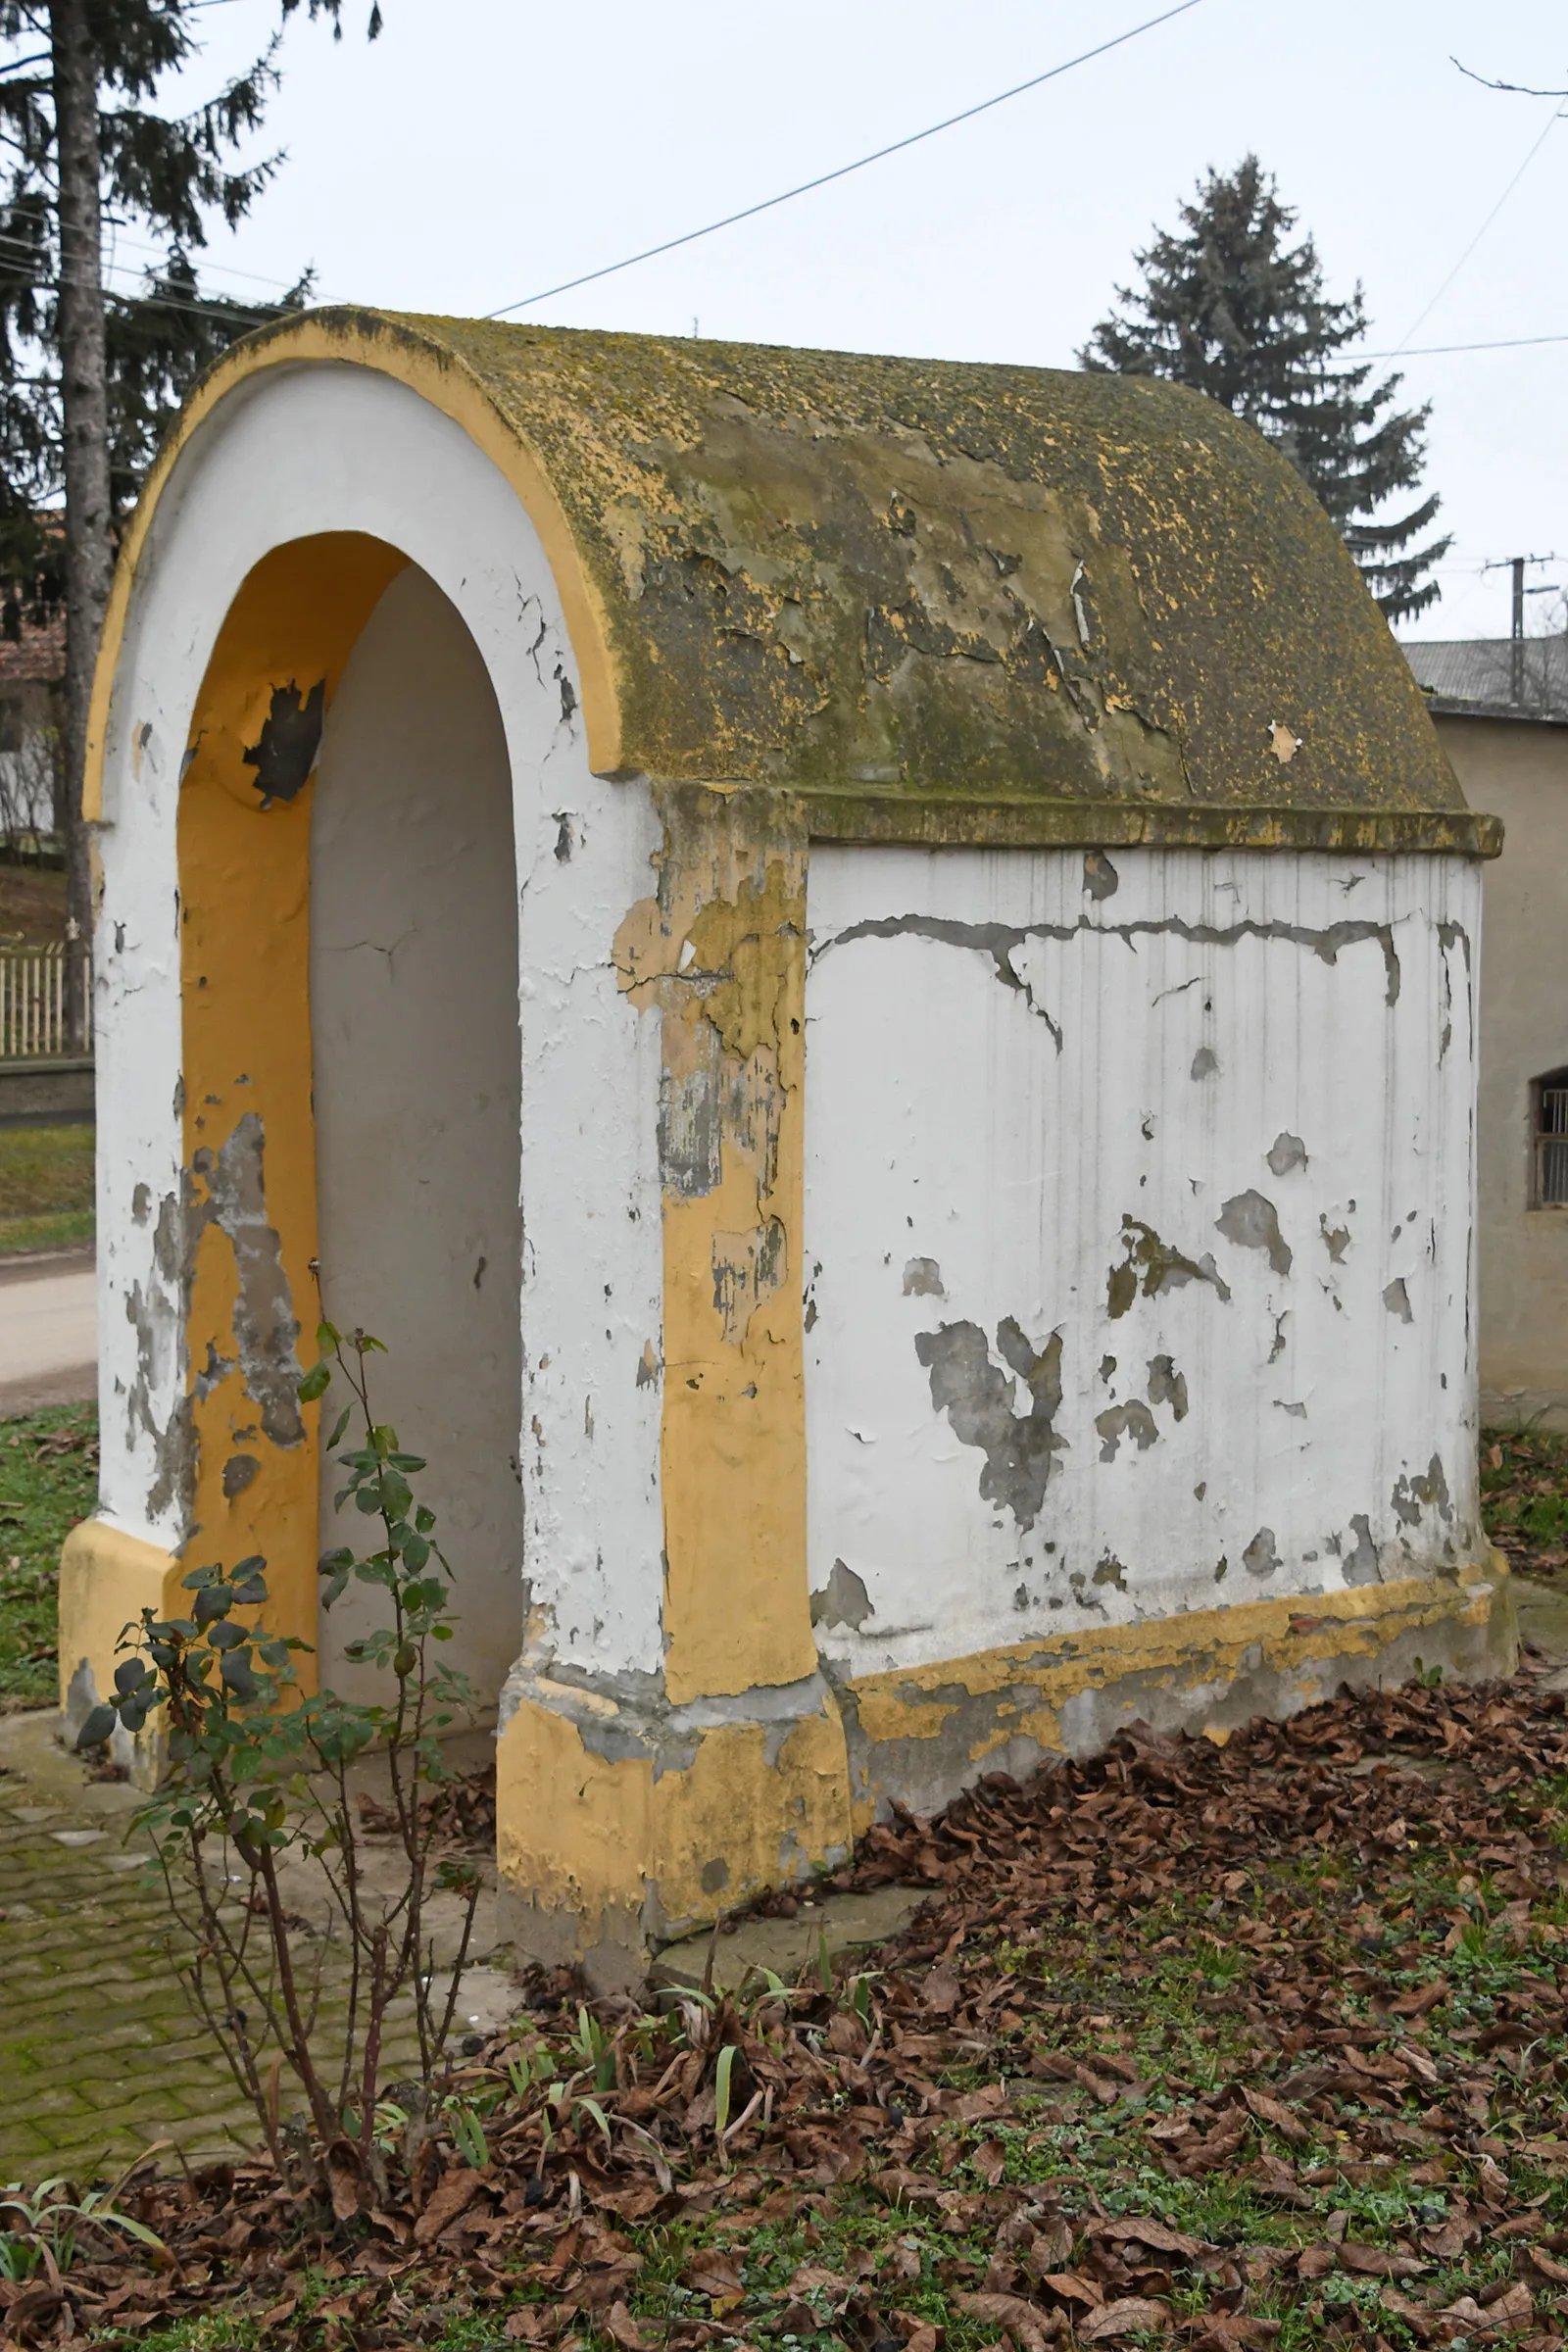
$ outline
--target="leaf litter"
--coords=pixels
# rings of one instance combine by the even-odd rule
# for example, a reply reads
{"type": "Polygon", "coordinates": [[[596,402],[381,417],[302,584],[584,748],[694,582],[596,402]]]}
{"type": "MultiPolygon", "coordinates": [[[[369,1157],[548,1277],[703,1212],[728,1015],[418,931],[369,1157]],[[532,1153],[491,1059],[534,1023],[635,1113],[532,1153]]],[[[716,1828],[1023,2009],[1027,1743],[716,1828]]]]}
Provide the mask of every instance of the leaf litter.
{"type": "Polygon", "coordinates": [[[512,2031],[458,2059],[429,2108],[388,2086],[374,2164],[345,2140],[283,2180],[262,2162],[210,2165],[182,2180],[141,2167],[120,2200],[168,2249],[152,2262],[86,2234],[61,2277],[0,2284],[0,2341],[348,2348],[526,2344],[648,2352],[779,2344],[863,2352],[1042,2352],[1082,2342],[1224,2352],[1559,2345],[1568,2284],[1568,2033],[1562,1971],[1568,1917],[1568,1712],[1537,1661],[1507,1684],[1361,1693],[1214,1742],[1128,1726],[1102,1758],[1053,1765],[1023,1784],[994,1773],[931,1821],[901,1812],[871,1831],[832,1886],[917,1886],[928,1897],[906,1933],[873,1956],[718,1997],[673,1987],[647,2000],[589,2003],[565,1972],[530,1976],[512,2031]]]}

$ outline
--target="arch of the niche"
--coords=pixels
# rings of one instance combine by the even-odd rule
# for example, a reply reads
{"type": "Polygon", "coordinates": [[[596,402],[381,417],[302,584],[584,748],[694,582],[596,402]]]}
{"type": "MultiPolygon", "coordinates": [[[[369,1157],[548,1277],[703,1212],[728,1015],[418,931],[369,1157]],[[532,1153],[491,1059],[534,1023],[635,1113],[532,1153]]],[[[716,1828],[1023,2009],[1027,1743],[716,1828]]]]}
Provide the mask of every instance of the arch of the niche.
{"type": "Polygon", "coordinates": [[[602,607],[547,471],[526,437],[503,413],[474,370],[434,339],[366,314],[363,322],[308,317],[244,340],[220,361],[196,389],[156,461],[122,544],[101,639],[88,726],[82,810],[90,822],[103,814],[105,762],[122,653],[134,620],[140,574],[155,553],[165,502],[177,487],[183,468],[230,408],[264,388],[269,379],[317,368],[362,369],[406,388],[457,426],[508,482],[538,537],[553,577],[574,662],[590,764],[597,773],[612,773],[621,764],[619,702],[602,607]]]}

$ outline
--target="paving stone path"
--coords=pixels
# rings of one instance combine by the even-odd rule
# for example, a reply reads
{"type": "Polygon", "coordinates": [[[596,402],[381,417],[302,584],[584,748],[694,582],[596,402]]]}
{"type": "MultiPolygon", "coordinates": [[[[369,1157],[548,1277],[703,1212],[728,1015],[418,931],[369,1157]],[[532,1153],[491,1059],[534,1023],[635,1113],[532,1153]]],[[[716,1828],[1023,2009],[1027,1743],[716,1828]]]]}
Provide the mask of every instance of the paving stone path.
{"type": "MultiPolygon", "coordinates": [[[[186,2159],[233,2152],[256,2141],[255,2119],[185,1998],[170,1959],[170,1918],[148,1838],[133,1828],[138,1793],[122,1785],[95,1783],[53,1740],[53,1713],[0,1716],[0,2181],[63,2174],[85,2180],[118,2170],[158,2139],[174,2142],[186,2159]]],[[[503,1968],[474,1967],[464,1978],[456,2032],[498,2023],[510,2010],[510,1978],[503,1968]]],[[[323,2042],[340,2007],[340,1980],[326,1978],[321,2005],[323,2042]]],[[[413,2037],[406,2019],[388,2046],[389,2069],[412,2058],[413,2037]]],[[[476,1947],[488,1957],[493,1925],[476,1947]]]]}
{"type": "Polygon", "coordinates": [[[135,1793],[120,1786],[90,1784],[80,1766],[51,1747],[52,1717],[25,1715],[0,1720],[0,2177],[33,2179],[45,2172],[89,2176],[127,2161],[155,2138],[174,2138],[191,2154],[234,2146],[227,2131],[249,2121],[226,2071],[194,2022],[167,1955],[167,1906],[147,1871],[152,1852],[146,1838],[128,1835],[135,1793]]]}

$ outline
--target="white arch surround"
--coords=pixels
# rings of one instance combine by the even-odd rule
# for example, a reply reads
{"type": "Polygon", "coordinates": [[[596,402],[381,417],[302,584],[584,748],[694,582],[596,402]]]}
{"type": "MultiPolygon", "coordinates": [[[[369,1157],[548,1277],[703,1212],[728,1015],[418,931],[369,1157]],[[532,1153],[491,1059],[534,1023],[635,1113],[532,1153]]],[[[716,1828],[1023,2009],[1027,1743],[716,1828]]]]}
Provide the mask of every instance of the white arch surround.
{"type": "Polygon", "coordinates": [[[162,493],[136,565],[105,740],[98,966],[103,1475],[100,1519],[127,1535],[175,1551],[188,1538],[177,1494],[160,1493],[157,1432],[170,1426],[188,1382],[178,1250],[169,1249],[171,1208],[180,1199],[182,1055],[176,818],[191,714],[226,613],[249,573],[272,549],[324,532],[359,532],[389,543],[426,573],[464,620],[494,686],[513,782],[522,1066],[523,1396],[519,1400],[531,1600],[546,1612],[556,1655],[587,1668],[655,1670],[661,1649],[660,1385],[645,1370],[660,1358],[662,1272],[657,1138],[659,1036],[619,996],[611,953],[625,906],[646,893],[659,827],[644,786],[599,779],[588,768],[572,650],[540,538],[505,477],[461,427],[407,386],[367,368],[318,362],[270,369],[233,389],[191,436],[162,493]]]}

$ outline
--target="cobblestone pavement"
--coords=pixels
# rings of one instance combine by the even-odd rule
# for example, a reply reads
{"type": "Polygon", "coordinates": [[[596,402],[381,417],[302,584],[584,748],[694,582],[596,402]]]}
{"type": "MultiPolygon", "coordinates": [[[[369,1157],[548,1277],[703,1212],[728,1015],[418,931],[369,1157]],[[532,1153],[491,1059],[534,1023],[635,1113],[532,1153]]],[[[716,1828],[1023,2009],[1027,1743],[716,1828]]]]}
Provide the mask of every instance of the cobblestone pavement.
{"type": "Polygon", "coordinates": [[[52,1746],[52,1715],[27,1714],[0,1720],[0,2175],[31,2179],[43,2171],[93,2174],[129,2159],[155,2138],[173,2138],[191,2152],[233,2146],[227,2131],[248,2121],[227,2072],[194,2023],[164,1947],[167,1914],[162,1894],[147,1875],[151,1846],[129,1831],[135,1793],[122,1786],[89,1783],[81,1766],[52,1746]]]}
{"type": "MultiPolygon", "coordinates": [[[[132,1828],[137,1793],[122,1785],[97,1783],[54,1742],[52,1711],[0,1717],[0,2181],[62,2173],[83,2180],[119,2170],[156,2140],[172,2140],[187,2158],[231,2152],[256,2140],[255,2119],[182,1993],[168,1953],[169,1918],[147,1838],[132,1828]]],[[[474,1968],[465,1977],[456,2031],[507,2015],[509,1981],[504,1970],[474,1968]]],[[[322,2000],[323,2037],[335,2006],[329,1982],[322,2000]]],[[[387,2055],[390,2070],[411,2054],[395,2039],[387,2055]]],[[[475,1949],[494,1943],[493,1908],[475,1949]]]]}

